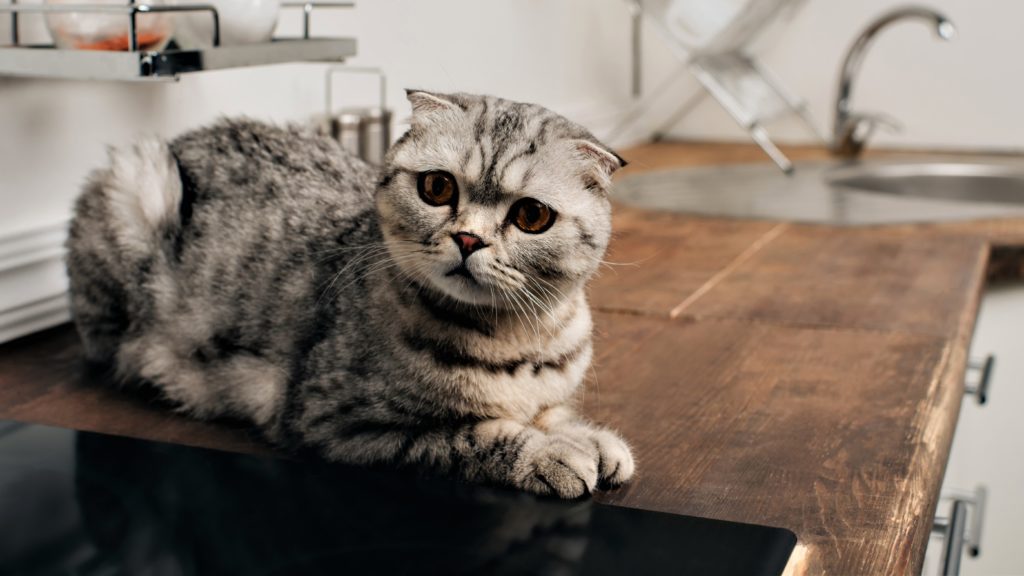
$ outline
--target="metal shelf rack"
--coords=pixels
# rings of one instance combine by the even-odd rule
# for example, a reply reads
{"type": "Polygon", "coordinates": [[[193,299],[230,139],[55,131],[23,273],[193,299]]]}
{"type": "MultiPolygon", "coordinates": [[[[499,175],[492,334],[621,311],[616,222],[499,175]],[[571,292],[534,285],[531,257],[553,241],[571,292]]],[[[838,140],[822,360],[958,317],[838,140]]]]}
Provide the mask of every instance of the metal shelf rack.
{"type": "Polygon", "coordinates": [[[124,5],[32,5],[18,4],[14,0],[9,4],[0,4],[0,13],[10,13],[13,46],[0,48],[0,75],[45,78],[135,81],[173,81],[185,73],[304,61],[339,62],[356,54],[356,40],[352,38],[311,38],[309,32],[314,9],[354,7],[352,2],[324,2],[302,1],[282,2],[282,7],[302,9],[303,15],[303,35],[299,38],[282,38],[263,43],[220,47],[220,19],[215,7],[209,4],[155,5],[131,2],[124,5]],[[79,12],[124,14],[129,22],[129,51],[64,50],[51,45],[23,45],[18,42],[18,17],[20,13],[79,12]],[[136,18],[139,13],[209,11],[213,20],[213,47],[194,50],[167,49],[159,51],[138,50],[136,18]]]}

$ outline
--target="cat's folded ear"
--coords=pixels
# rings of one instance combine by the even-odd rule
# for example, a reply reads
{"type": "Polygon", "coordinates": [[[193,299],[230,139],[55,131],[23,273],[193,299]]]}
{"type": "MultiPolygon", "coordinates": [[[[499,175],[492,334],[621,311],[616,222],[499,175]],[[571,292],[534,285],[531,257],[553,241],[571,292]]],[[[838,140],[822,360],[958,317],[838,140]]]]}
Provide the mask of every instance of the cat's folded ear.
{"type": "Polygon", "coordinates": [[[615,171],[627,165],[627,163],[624,159],[614,152],[600,144],[589,140],[576,140],[572,142],[577,152],[583,160],[585,160],[601,179],[603,185],[609,183],[612,175],[615,171]]]}
{"type": "Polygon", "coordinates": [[[465,107],[456,100],[453,96],[440,94],[414,89],[406,89],[407,97],[412,107],[414,119],[420,119],[440,114],[444,115],[453,113],[459,113],[465,110],[465,107]]]}

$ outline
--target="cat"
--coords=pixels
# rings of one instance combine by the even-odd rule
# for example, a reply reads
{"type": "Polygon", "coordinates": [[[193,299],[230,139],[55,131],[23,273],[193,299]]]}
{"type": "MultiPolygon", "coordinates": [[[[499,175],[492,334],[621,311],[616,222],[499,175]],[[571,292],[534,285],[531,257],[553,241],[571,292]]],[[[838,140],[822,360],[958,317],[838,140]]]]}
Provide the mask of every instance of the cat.
{"type": "Polygon", "coordinates": [[[583,289],[602,261],[611,233],[610,175],[626,163],[584,128],[540,106],[485,96],[408,91],[412,127],[390,148],[379,171],[343,151],[334,141],[298,127],[279,127],[244,119],[225,119],[167,142],[151,138],[111,152],[109,165],[92,173],[75,205],[67,246],[72,312],[88,360],[112,364],[120,380],[148,382],[184,412],[199,418],[233,417],[248,420],[272,443],[297,452],[311,451],[330,461],[417,467],[542,494],[573,498],[628,481],[636,468],[629,447],[617,433],[583,419],[574,409],[592,356],[592,320],[583,289]]]}

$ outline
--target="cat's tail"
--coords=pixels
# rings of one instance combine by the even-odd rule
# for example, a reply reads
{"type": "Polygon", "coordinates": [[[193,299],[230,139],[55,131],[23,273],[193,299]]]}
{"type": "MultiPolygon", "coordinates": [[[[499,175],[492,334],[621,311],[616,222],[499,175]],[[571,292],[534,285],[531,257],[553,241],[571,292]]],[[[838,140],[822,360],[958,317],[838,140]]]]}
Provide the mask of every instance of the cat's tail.
{"type": "Polygon", "coordinates": [[[155,247],[154,242],[166,236],[168,229],[178,227],[179,209],[182,198],[182,185],[177,162],[166,142],[156,139],[146,139],[122,148],[110,148],[110,163],[102,189],[110,211],[108,215],[122,245],[123,249],[147,253],[155,247]]]}
{"type": "Polygon", "coordinates": [[[133,323],[151,321],[159,291],[172,280],[168,264],[167,242],[178,234],[182,186],[177,163],[166,142],[148,138],[123,148],[111,148],[109,167],[95,171],[90,177],[76,204],[67,242],[67,265],[70,282],[72,313],[90,360],[113,361],[118,345],[131,329],[133,323]]]}

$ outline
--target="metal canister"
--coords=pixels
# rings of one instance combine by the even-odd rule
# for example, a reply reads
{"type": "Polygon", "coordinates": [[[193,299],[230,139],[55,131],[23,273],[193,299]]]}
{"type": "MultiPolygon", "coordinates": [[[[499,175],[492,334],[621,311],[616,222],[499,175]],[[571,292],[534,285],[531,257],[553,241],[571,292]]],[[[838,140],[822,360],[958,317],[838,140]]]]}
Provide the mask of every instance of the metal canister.
{"type": "Polygon", "coordinates": [[[361,116],[359,129],[360,143],[360,155],[362,159],[371,164],[376,165],[382,164],[391,142],[391,112],[386,109],[377,107],[364,109],[361,116]]]}
{"type": "Polygon", "coordinates": [[[342,148],[355,155],[362,157],[361,144],[361,125],[362,115],[360,110],[344,110],[332,118],[331,125],[331,134],[334,139],[339,142],[342,148]]]}

